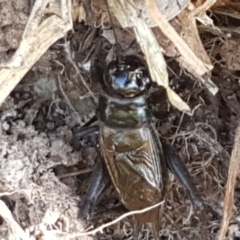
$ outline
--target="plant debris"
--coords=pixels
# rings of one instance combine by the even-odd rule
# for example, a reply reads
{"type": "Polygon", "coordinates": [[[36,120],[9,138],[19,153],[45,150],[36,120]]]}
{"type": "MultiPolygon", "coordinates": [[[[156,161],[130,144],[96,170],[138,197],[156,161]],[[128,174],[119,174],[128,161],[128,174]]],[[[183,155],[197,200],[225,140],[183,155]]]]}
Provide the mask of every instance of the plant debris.
{"type": "MultiPolygon", "coordinates": [[[[153,7],[154,1],[134,0],[108,1],[113,21],[111,25],[105,0],[83,0],[25,1],[1,0],[0,5],[0,183],[0,236],[5,239],[94,239],[88,233],[94,232],[99,239],[132,239],[134,230],[131,215],[123,219],[127,211],[119,200],[113,186],[109,186],[99,200],[91,221],[85,222],[78,218],[80,205],[85,195],[94,165],[99,158],[98,135],[82,138],[80,151],[74,151],[72,144],[72,135],[94,117],[100,89],[99,83],[92,81],[90,69],[92,56],[97,52],[101,57],[102,67],[114,57],[116,43],[112,29],[114,27],[119,43],[126,54],[135,54],[146,59],[157,90],[152,97],[153,115],[161,119],[155,122],[161,138],[169,140],[175,146],[190,172],[206,203],[205,210],[198,212],[194,211],[185,191],[170,172],[165,201],[161,206],[162,213],[160,239],[238,239],[240,235],[239,221],[240,195],[238,184],[239,161],[237,157],[239,132],[239,115],[240,94],[239,69],[239,44],[240,4],[234,0],[208,1],[172,1],[165,5],[160,1],[156,1],[157,7],[153,7]],[[115,221],[119,216],[122,221],[115,221]]],[[[142,226],[139,232],[139,239],[153,239],[146,226],[142,226]]]]}

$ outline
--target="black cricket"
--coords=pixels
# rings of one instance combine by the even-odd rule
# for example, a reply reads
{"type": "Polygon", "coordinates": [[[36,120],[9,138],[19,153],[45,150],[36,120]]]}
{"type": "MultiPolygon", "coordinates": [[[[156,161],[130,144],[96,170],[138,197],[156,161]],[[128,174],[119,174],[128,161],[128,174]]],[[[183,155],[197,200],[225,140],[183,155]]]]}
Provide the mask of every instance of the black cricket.
{"type": "MultiPolygon", "coordinates": [[[[150,90],[152,83],[148,69],[144,61],[134,55],[129,55],[109,63],[104,70],[100,69],[95,76],[96,80],[100,81],[102,89],[96,114],[98,120],[98,124],[82,128],[75,136],[74,143],[78,144],[79,139],[89,134],[99,131],[99,140],[102,159],[99,159],[92,174],[91,181],[84,200],[81,206],[81,216],[85,219],[89,219],[100,195],[109,181],[109,176],[122,202],[128,210],[139,210],[151,206],[160,202],[164,199],[168,176],[168,168],[172,171],[186,190],[191,201],[195,209],[203,209],[203,201],[186,167],[180,158],[175,148],[169,144],[160,140],[155,128],[149,100],[150,90]],[[107,175],[104,169],[104,162],[107,168],[107,175]]],[[[156,239],[158,239],[158,232],[161,227],[158,223],[161,216],[159,206],[145,213],[133,216],[138,223],[146,223],[153,233],[156,239]]]]}

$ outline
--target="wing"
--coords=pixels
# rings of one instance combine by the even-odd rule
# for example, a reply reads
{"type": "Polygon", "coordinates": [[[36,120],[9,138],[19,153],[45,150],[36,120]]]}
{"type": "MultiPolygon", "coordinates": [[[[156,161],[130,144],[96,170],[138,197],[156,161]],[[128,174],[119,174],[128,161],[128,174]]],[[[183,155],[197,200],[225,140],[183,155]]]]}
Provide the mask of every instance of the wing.
{"type": "Polygon", "coordinates": [[[164,158],[162,152],[161,144],[156,135],[154,128],[145,127],[137,129],[122,129],[116,130],[104,126],[100,128],[100,140],[101,148],[111,179],[123,202],[129,210],[135,210],[144,208],[152,205],[162,200],[166,181],[167,171],[164,158]]]}

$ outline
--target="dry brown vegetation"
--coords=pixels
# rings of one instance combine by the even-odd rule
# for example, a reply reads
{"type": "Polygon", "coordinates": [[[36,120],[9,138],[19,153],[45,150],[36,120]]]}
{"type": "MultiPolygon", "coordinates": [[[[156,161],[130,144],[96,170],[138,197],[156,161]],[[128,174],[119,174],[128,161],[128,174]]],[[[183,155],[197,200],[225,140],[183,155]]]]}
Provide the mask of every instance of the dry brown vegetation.
{"type": "MultiPolygon", "coordinates": [[[[92,239],[91,233],[97,233],[98,239],[132,239],[133,229],[130,216],[106,225],[126,213],[112,186],[107,189],[101,198],[91,221],[86,223],[77,218],[80,204],[86,191],[94,163],[99,156],[97,139],[96,135],[83,139],[80,151],[74,151],[71,143],[73,132],[94,116],[100,87],[98,83],[92,81],[89,70],[91,64],[90,60],[100,40],[103,41],[98,53],[103,56],[103,66],[115,53],[115,40],[107,9],[106,0],[57,0],[53,1],[45,0],[0,0],[0,235],[1,239],[92,239]]],[[[194,212],[185,191],[171,173],[165,202],[161,206],[162,215],[160,235],[162,239],[240,239],[239,221],[240,195],[238,184],[240,135],[239,125],[240,107],[240,49],[239,44],[240,2],[232,0],[214,0],[170,1],[169,6],[164,6],[165,1],[157,1],[161,5],[155,6],[155,1],[147,0],[108,0],[118,41],[126,52],[144,57],[148,64],[153,81],[164,88],[163,94],[154,96],[156,115],[162,118],[157,124],[160,136],[171,141],[179,151],[207,205],[203,212],[194,212]],[[176,7],[175,16],[171,11],[176,7]]],[[[138,239],[151,239],[151,234],[144,225],[138,239]]]]}

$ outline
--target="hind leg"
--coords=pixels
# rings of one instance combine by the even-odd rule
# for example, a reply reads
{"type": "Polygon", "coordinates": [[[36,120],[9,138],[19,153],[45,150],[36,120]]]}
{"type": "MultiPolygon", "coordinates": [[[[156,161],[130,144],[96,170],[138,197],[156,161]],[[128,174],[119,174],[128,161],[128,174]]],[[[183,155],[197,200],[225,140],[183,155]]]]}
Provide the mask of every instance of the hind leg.
{"type": "Polygon", "coordinates": [[[86,220],[90,219],[92,215],[92,213],[95,207],[99,197],[109,182],[110,180],[108,176],[105,171],[102,160],[101,162],[100,160],[95,166],[92,174],[89,186],[87,190],[87,192],[83,202],[80,208],[80,212],[79,217],[81,217],[86,220]]]}
{"type": "Polygon", "coordinates": [[[203,205],[204,205],[202,198],[199,192],[195,186],[193,182],[193,180],[185,165],[181,159],[180,158],[176,150],[172,145],[168,144],[164,144],[163,147],[164,152],[166,160],[168,167],[173,173],[177,178],[179,181],[187,191],[189,197],[195,209],[203,209],[203,205]]]}
{"type": "MultiPolygon", "coordinates": [[[[108,183],[109,182],[109,178],[104,169],[103,162],[101,158],[100,160],[95,166],[93,171],[88,189],[82,204],[81,204],[79,216],[80,217],[86,220],[88,220],[92,215],[92,213],[95,207],[99,197],[108,183]]],[[[95,125],[93,126],[85,126],[75,133],[73,139],[73,146],[75,150],[79,150],[79,140],[84,137],[94,133],[98,132],[99,128],[99,126],[95,125]]]]}

